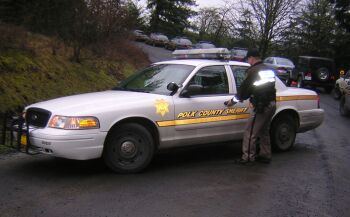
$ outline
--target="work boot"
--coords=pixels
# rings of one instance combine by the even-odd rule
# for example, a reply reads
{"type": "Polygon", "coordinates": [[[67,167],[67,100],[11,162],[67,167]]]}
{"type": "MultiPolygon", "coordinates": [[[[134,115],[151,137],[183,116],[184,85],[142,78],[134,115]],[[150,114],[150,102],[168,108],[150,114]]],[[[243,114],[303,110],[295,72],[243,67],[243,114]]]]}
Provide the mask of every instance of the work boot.
{"type": "Polygon", "coordinates": [[[257,156],[256,158],[255,156],[255,160],[258,162],[268,164],[271,162],[271,158],[269,158],[261,156],[257,156]]]}
{"type": "Polygon", "coordinates": [[[236,164],[245,165],[250,165],[254,163],[254,159],[253,161],[251,160],[247,160],[240,158],[238,159],[236,159],[235,162],[236,164]]]}

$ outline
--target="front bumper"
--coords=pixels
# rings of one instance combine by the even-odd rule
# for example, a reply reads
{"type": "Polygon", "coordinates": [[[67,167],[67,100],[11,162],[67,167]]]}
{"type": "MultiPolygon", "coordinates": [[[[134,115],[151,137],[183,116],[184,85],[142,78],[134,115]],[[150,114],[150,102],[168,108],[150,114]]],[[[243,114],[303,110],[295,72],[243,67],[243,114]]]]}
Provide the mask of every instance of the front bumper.
{"type": "Polygon", "coordinates": [[[70,159],[81,160],[85,160],[98,158],[102,156],[104,142],[108,132],[102,132],[96,129],[92,130],[67,130],[48,128],[41,129],[29,128],[29,149],[54,156],[59,157],[70,159]]]}

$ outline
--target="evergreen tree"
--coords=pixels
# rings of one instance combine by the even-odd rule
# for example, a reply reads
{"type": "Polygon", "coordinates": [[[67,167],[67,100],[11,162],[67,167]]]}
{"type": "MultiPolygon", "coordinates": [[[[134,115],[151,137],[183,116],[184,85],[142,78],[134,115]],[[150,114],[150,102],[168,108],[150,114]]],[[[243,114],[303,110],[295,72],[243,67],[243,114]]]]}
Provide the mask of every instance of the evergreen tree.
{"type": "Polygon", "coordinates": [[[299,43],[300,49],[304,55],[320,56],[327,57],[331,57],[335,54],[331,46],[334,44],[334,40],[336,31],[336,24],[332,10],[331,4],[326,0],[310,0],[304,8],[302,12],[302,15],[299,19],[299,28],[301,31],[299,35],[299,43]]]}
{"type": "Polygon", "coordinates": [[[335,8],[335,14],[336,18],[342,27],[343,27],[348,31],[346,32],[350,32],[350,1],[348,0],[330,0],[330,2],[334,4],[335,8]]]}
{"type": "Polygon", "coordinates": [[[161,32],[175,36],[174,35],[182,34],[185,29],[186,28],[190,27],[189,18],[196,13],[189,7],[195,5],[195,0],[148,0],[147,8],[151,10],[150,29],[154,32],[161,32]]]}

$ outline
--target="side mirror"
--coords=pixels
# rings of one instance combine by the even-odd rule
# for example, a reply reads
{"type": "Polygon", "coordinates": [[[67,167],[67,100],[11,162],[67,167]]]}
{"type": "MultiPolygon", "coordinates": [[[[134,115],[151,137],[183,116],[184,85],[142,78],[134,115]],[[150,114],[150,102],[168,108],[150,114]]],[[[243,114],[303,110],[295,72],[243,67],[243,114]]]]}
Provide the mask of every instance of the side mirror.
{"type": "Polygon", "coordinates": [[[173,94],[179,89],[179,85],[174,82],[170,82],[167,86],[167,89],[173,94]]]}
{"type": "Polygon", "coordinates": [[[181,96],[188,97],[192,96],[193,95],[197,95],[201,93],[203,89],[203,86],[201,85],[194,84],[190,84],[186,89],[182,91],[181,96]]]}

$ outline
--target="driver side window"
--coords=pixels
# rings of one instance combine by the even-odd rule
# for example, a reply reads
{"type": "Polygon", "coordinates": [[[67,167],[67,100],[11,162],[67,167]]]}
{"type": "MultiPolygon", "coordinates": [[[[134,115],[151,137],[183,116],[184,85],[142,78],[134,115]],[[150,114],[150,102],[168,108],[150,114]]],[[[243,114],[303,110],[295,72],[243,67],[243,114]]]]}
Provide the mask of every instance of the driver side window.
{"type": "Polygon", "coordinates": [[[237,93],[242,83],[246,77],[246,73],[247,67],[239,66],[231,66],[233,65],[230,66],[233,73],[236,85],[237,91],[237,93]]]}
{"type": "Polygon", "coordinates": [[[209,67],[204,67],[198,71],[192,79],[191,78],[190,84],[194,84],[203,86],[201,91],[198,95],[212,95],[223,94],[227,94],[229,93],[229,89],[227,76],[226,71],[224,66],[207,66],[209,67]]]}

